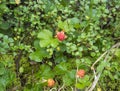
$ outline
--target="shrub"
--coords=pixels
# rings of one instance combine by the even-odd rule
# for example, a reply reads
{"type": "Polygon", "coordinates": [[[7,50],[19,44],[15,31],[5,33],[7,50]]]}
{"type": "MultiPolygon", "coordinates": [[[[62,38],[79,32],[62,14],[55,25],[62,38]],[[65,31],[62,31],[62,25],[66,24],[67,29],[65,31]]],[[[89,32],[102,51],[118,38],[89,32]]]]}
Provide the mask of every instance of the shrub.
{"type": "MultiPolygon", "coordinates": [[[[119,38],[120,32],[119,27],[120,15],[119,11],[120,11],[120,0],[110,0],[112,1],[106,0],[33,0],[35,1],[29,0],[2,0],[0,3],[0,56],[1,54],[0,61],[1,65],[0,71],[7,70],[5,75],[1,73],[0,77],[4,77],[8,74],[13,77],[7,77],[8,80],[10,80],[8,83],[0,85],[2,90],[1,91],[7,90],[9,89],[21,91],[21,90],[26,91],[32,90],[33,91],[40,91],[54,89],[66,89],[66,91],[70,91],[72,87],[72,89],[86,89],[93,81],[94,75],[91,69],[92,64],[98,59],[98,57],[111,48],[114,44],[119,42],[119,38]],[[86,74],[83,78],[76,78],[76,73],[78,69],[84,69],[86,74]],[[52,88],[48,87],[46,81],[51,78],[55,80],[55,86],[52,88]],[[6,62],[4,63],[4,57],[13,58],[9,61],[13,63],[6,62]],[[11,63],[10,70],[8,67],[11,63]],[[57,38],[55,37],[57,33],[57,38]],[[11,83],[11,78],[13,80],[11,83]],[[9,74],[11,71],[11,75],[9,74]]],[[[111,91],[116,90],[116,91],[120,89],[119,84],[120,81],[119,76],[120,76],[119,71],[120,71],[119,67],[119,63],[120,51],[116,51],[115,53],[110,53],[109,58],[112,57],[111,61],[104,62],[103,59],[97,64],[96,69],[96,74],[101,73],[101,77],[99,83],[95,89],[99,88],[103,90],[107,90],[111,91]],[[114,56],[111,55],[114,54],[114,56]]],[[[119,46],[115,49],[119,50],[119,46]]]]}

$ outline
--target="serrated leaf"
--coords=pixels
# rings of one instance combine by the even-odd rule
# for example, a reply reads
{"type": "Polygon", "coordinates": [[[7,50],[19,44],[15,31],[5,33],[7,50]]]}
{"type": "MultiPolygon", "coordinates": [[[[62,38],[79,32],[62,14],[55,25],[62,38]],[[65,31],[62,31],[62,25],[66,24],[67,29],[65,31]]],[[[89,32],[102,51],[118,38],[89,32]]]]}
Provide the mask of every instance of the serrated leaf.
{"type": "Polygon", "coordinates": [[[83,84],[86,84],[86,86],[88,81],[89,83],[89,76],[87,75],[85,75],[85,77],[81,79],[78,79],[79,82],[83,84]]]}
{"type": "Polygon", "coordinates": [[[80,89],[84,89],[85,87],[90,85],[89,76],[87,75],[85,75],[85,77],[81,79],[82,78],[78,79],[78,83],[76,85],[77,88],[80,89]]]}
{"type": "Polygon", "coordinates": [[[58,63],[62,62],[66,62],[67,59],[66,56],[61,53],[57,54],[56,53],[56,57],[55,62],[58,63]]]}
{"type": "Polygon", "coordinates": [[[51,66],[45,65],[41,65],[40,68],[39,74],[38,72],[39,77],[44,77],[46,79],[55,77],[54,76],[54,74],[50,67],[51,66]]]}
{"type": "Polygon", "coordinates": [[[40,50],[37,50],[29,55],[30,59],[36,61],[37,62],[41,62],[43,58],[48,57],[48,53],[43,49],[38,49],[40,50]]]}
{"type": "Polygon", "coordinates": [[[75,83],[75,75],[76,71],[74,70],[72,70],[68,72],[63,76],[63,83],[67,86],[69,86],[75,83]]]}
{"type": "Polygon", "coordinates": [[[61,20],[59,21],[58,22],[58,27],[62,29],[66,32],[70,31],[69,30],[68,20],[67,22],[67,20],[63,22],[61,20]]]}
{"type": "Polygon", "coordinates": [[[52,32],[51,32],[48,30],[44,30],[42,31],[38,34],[38,38],[40,38],[40,42],[39,42],[41,47],[48,47],[46,46],[50,45],[52,37],[52,32]]]}
{"type": "Polygon", "coordinates": [[[51,32],[48,30],[44,30],[40,32],[37,37],[41,39],[45,39],[52,38],[52,32],[51,32]]]}
{"type": "Polygon", "coordinates": [[[67,64],[64,62],[62,62],[56,66],[54,70],[57,76],[58,75],[65,74],[67,71],[67,64]]]}
{"type": "Polygon", "coordinates": [[[53,47],[56,47],[58,44],[59,43],[58,40],[53,38],[52,36],[52,32],[48,30],[44,30],[40,32],[37,37],[41,40],[40,41],[39,43],[41,47],[46,47],[50,45],[53,47]]]}

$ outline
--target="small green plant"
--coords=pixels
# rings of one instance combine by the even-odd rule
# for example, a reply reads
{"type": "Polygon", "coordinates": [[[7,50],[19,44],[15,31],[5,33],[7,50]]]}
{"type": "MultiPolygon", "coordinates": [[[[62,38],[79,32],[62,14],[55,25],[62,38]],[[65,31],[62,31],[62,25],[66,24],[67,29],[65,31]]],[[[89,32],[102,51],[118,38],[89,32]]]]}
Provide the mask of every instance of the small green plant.
{"type": "Polygon", "coordinates": [[[77,89],[84,90],[92,89],[97,90],[97,89],[113,91],[119,91],[120,89],[119,85],[120,81],[119,66],[120,52],[119,48],[120,32],[120,17],[120,11],[119,13],[120,5],[120,0],[58,0],[8,0],[1,0],[0,3],[0,91],[7,91],[11,90],[20,91],[48,91],[53,89],[60,91],[76,91],[77,89]],[[92,87],[97,78],[99,82],[94,85],[97,87],[92,87]]]}

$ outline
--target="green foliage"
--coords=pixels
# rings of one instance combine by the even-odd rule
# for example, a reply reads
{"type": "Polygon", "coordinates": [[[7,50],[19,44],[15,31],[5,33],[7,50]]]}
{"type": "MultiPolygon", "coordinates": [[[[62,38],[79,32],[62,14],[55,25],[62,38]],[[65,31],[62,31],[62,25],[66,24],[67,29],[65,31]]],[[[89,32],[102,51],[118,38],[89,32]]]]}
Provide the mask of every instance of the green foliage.
{"type": "Polygon", "coordinates": [[[90,83],[89,79],[89,76],[87,74],[83,79],[79,79],[79,83],[76,84],[76,87],[80,89],[84,89],[87,85],[88,87],[90,83]]]}
{"type": "Polygon", "coordinates": [[[6,56],[0,57],[0,88],[1,86],[0,90],[3,91],[4,91],[8,88],[11,88],[14,83],[15,86],[16,76],[14,70],[14,66],[12,56],[10,56],[4,55],[6,56]],[[9,59],[7,58],[9,57],[9,59]]]}
{"type": "MultiPolygon", "coordinates": [[[[105,0],[33,0],[35,1],[29,0],[1,0],[0,3],[0,91],[11,90],[22,91],[20,90],[27,91],[41,91],[45,90],[48,91],[52,88],[47,87],[47,81],[50,77],[55,80],[55,88],[61,87],[63,84],[66,91],[70,91],[69,87],[75,87],[79,89],[86,89],[92,82],[93,74],[91,71],[91,66],[99,56],[120,40],[120,22],[119,24],[120,18],[120,11],[119,13],[120,5],[120,0],[109,0],[111,1],[105,0]],[[86,73],[84,78],[78,78],[76,83],[76,69],[85,69],[86,73]],[[64,31],[67,38],[63,41],[59,41],[55,36],[58,31],[64,31]],[[11,59],[8,61],[9,57],[11,59]]],[[[119,86],[120,80],[120,69],[119,67],[120,51],[119,47],[113,56],[112,61],[105,61],[101,60],[97,65],[96,73],[101,72],[101,77],[98,86],[103,90],[116,91],[120,90],[119,86]]],[[[111,58],[112,54],[108,57],[111,58]]]]}
{"type": "Polygon", "coordinates": [[[43,58],[49,56],[45,54],[49,54],[44,50],[46,49],[39,48],[41,49],[34,51],[36,52],[33,52],[29,55],[31,60],[33,60],[37,62],[41,62],[43,58]]]}
{"type": "Polygon", "coordinates": [[[75,77],[76,71],[75,70],[71,70],[66,73],[65,74],[63,77],[63,83],[67,86],[69,86],[74,85],[75,81],[75,77]]]}
{"type": "Polygon", "coordinates": [[[13,45],[14,40],[11,38],[10,38],[6,35],[0,33],[0,41],[1,39],[0,44],[0,51],[3,55],[4,54],[10,50],[11,50],[11,48],[13,45]]]}
{"type": "Polygon", "coordinates": [[[52,47],[56,47],[58,45],[58,41],[52,37],[52,32],[51,32],[48,30],[45,30],[41,31],[38,35],[39,40],[40,38],[40,43],[39,43],[41,47],[46,47],[51,45],[52,47]]]}

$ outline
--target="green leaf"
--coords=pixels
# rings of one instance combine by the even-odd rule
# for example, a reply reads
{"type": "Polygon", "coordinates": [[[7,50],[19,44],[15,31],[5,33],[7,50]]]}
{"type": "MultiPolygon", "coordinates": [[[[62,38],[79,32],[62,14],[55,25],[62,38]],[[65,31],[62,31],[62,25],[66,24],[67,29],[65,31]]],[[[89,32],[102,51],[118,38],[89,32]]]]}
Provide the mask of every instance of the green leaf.
{"type": "Polygon", "coordinates": [[[42,31],[38,34],[38,38],[43,39],[53,38],[52,37],[52,32],[48,30],[44,30],[42,31]]]}
{"type": "Polygon", "coordinates": [[[0,75],[4,75],[6,71],[3,63],[0,63],[0,75]]]}
{"type": "Polygon", "coordinates": [[[70,2],[70,0],[59,0],[60,4],[64,5],[62,6],[67,6],[70,2]]]}
{"type": "Polygon", "coordinates": [[[46,47],[50,45],[53,47],[57,47],[58,43],[59,43],[58,40],[53,38],[52,36],[52,32],[48,30],[45,30],[41,31],[38,35],[39,40],[40,38],[40,46],[42,47],[46,47]]]}
{"type": "MultiPolygon", "coordinates": [[[[9,10],[9,8],[5,5],[7,4],[0,4],[0,13],[8,12],[9,10]]],[[[1,2],[2,2],[2,1],[1,0],[1,2]]]]}
{"type": "Polygon", "coordinates": [[[41,62],[43,58],[48,57],[48,53],[44,50],[46,49],[41,49],[37,50],[29,55],[30,59],[36,61],[37,62],[41,62]]]}
{"type": "Polygon", "coordinates": [[[0,85],[0,91],[5,91],[5,87],[1,84],[0,85]]]}
{"type": "Polygon", "coordinates": [[[100,1],[101,0],[93,0],[94,4],[98,4],[100,1]]]}
{"type": "Polygon", "coordinates": [[[51,42],[51,46],[54,48],[56,48],[59,43],[57,39],[52,39],[51,42]]]}
{"type": "MultiPolygon", "coordinates": [[[[6,87],[7,84],[6,83],[7,80],[3,78],[5,77],[1,77],[0,80],[0,85],[3,85],[3,87],[6,87]]],[[[4,76],[6,76],[5,74],[4,76]]]]}
{"type": "Polygon", "coordinates": [[[83,84],[78,83],[74,86],[76,86],[76,88],[80,89],[84,89],[85,87],[85,85],[83,84]]]}
{"type": "Polygon", "coordinates": [[[42,47],[46,47],[51,44],[52,34],[53,33],[48,30],[44,30],[42,31],[38,34],[38,38],[40,38],[40,46],[42,47]]]}
{"type": "Polygon", "coordinates": [[[79,79],[79,83],[86,84],[88,81],[89,83],[89,76],[87,75],[85,75],[85,77],[81,79],[79,79]]]}
{"type": "Polygon", "coordinates": [[[0,38],[4,36],[1,32],[0,34],[0,38]]]}
{"type": "Polygon", "coordinates": [[[44,3],[45,7],[45,11],[46,13],[51,12],[56,8],[54,3],[50,0],[42,0],[44,3]]]}
{"type": "Polygon", "coordinates": [[[72,70],[68,72],[63,76],[63,83],[67,86],[69,86],[75,83],[75,78],[76,70],[72,70]]]}
{"type": "Polygon", "coordinates": [[[97,72],[102,72],[105,66],[106,67],[108,63],[107,59],[106,61],[102,61],[97,68],[97,72]]]}
{"type": "Polygon", "coordinates": [[[59,52],[58,53],[57,52],[55,56],[56,56],[55,62],[58,63],[62,62],[66,62],[67,60],[66,56],[59,52]]]}
{"type": "Polygon", "coordinates": [[[115,51],[115,55],[119,58],[120,58],[120,49],[118,49],[115,51]]]}
{"type": "Polygon", "coordinates": [[[38,49],[40,49],[39,40],[35,40],[34,43],[35,50],[36,49],[40,50],[38,49]]]}
{"type": "Polygon", "coordinates": [[[20,67],[19,70],[20,73],[23,73],[24,72],[24,68],[22,67],[20,67]]]}
{"type": "Polygon", "coordinates": [[[10,24],[7,22],[2,22],[4,23],[0,24],[0,29],[6,30],[10,28],[10,24]]]}
{"type": "Polygon", "coordinates": [[[70,23],[71,25],[69,26],[74,26],[75,28],[79,28],[80,26],[80,20],[77,18],[72,18],[70,19],[70,23]]]}
{"type": "Polygon", "coordinates": [[[15,1],[16,0],[9,0],[10,4],[16,4],[15,1]]]}
{"type": "Polygon", "coordinates": [[[51,40],[50,39],[46,39],[44,40],[40,40],[40,46],[42,47],[46,47],[51,44],[50,43],[51,40]]]}
{"type": "Polygon", "coordinates": [[[39,71],[37,76],[40,77],[42,77],[46,79],[51,78],[55,77],[54,76],[54,74],[50,67],[50,66],[43,64],[45,65],[41,65],[40,67],[40,71],[39,71]]]}
{"type": "Polygon", "coordinates": [[[85,87],[90,85],[89,76],[87,75],[84,76],[86,77],[78,79],[78,83],[76,85],[77,88],[80,89],[84,89],[85,87]]]}
{"type": "Polygon", "coordinates": [[[62,29],[66,32],[70,31],[70,26],[68,25],[68,21],[67,20],[63,22],[61,20],[59,21],[58,22],[58,27],[62,29]]]}
{"type": "Polygon", "coordinates": [[[61,62],[61,63],[56,66],[55,66],[54,70],[57,76],[58,75],[65,74],[67,71],[67,63],[63,62],[61,62]]]}
{"type": "Polygon", "coordinates": [[[6,71],[5,68],[0,68],[0,75],[3,75],[5,72],[6,71]]]}
{"type": "Polygon", "coordinates": [[[93,58],[94,56],[95,58],[96,54],[95,52],[91,52],[90,54],[93,58]]]}
{"type": "Polygon", "coordinates": [[[63,23],[60,19],[58,22],[58,27],[62,29],[64,29],[64,21],[63,23]]]}

